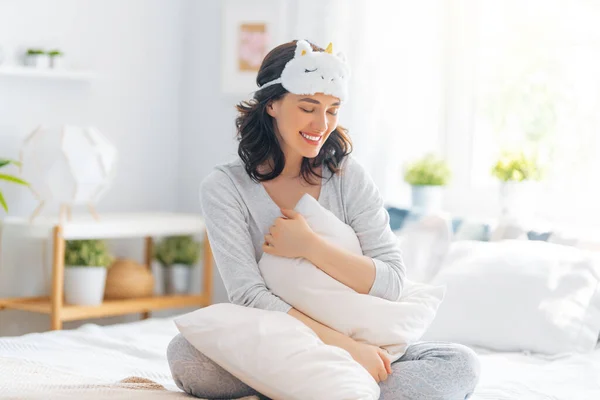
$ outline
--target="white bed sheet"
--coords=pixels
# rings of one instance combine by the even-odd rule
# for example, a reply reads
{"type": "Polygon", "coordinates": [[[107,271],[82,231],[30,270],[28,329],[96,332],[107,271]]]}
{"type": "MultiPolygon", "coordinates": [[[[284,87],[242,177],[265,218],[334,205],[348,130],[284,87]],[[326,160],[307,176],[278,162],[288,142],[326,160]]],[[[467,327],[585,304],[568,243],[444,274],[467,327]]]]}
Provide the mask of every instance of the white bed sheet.
{"type": "Polygon", "coordinates": [[[147,378],[163,386],[170,391],[181,392],[173,382],[166,358],[166,349],[169,342],[178,332],[171,318],[156,318],[130,323],[101,326],[94,324],[84,324],[79,329],[27,334],[22,336],[0,338],[0,363],[14,365],[16,369],[24,371],[5,375],[0,374],[0,399],[3,393],[17,393],[21,390],[36,394],[42,384],[51,389],[61,383],[75,385],[88,384],[112,384],[131,376],[147,378]],[[22,376],[31,372],[34,365],[36,369],[34,376],[22,376]],[[28,384],[35,383],[35,387],[28,384]]]}
{"type": "MultiPolygon", "coordinates": [[[[166,348],[169,342],[178,332],[173,322],[174,317],[166,318],[154,318],[137,322],[107,326],[87,324],[75,330],[58,331],[0,338],[0,362],[10,360],[43,366],[48,369],[77,376],[78,382],[87,381],[92,384],[116,382],[132,375],[150,379],[170,390],[180,392],[172,380],[166,358],[166,348]]],[[[532,355],[523,353],[495,353],[484,349],[474,348],[480,356],[482,367],[481,380],[472,400],[591,400],[600,399],[600,345],[594,352],[587,354],[566,354],[552,357],[532,355]]],[[[0,376],[0,389],[24,384],[18,380],[29,379],[33,382],[49,378],[40,376],[19,377],[0,376]]]]}
{"type": "Polygon", "coordinates": [[[586,354],[563,354],[551,356],[536,355],[525,352],[521,353],[500,353],[478,348],[473,349],[479,354],[482,366],[480,383],[472,400],[506,400],[510,399],[529,400],[591,400],[600,399],[600,344],[594,351],[586,354]]]}

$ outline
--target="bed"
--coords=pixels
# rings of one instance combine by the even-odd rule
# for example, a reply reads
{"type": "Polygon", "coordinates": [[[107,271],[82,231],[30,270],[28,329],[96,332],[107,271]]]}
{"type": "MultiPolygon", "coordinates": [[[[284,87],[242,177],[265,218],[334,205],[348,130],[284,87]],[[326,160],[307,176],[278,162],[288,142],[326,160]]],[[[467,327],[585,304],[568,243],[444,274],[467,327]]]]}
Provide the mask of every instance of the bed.
{"type": "MultiPolygon", "coordinates": [[[[86,324],[77,329],[29,334],[17,337],[0,337],[0,399],[92,399],[99,398],[126,399],[173,399],[194,398],[180,391],[172,381],[165,354],[168,343],[177,332],[172,317],[164,318],[151,318],[143,321],[105,326],[86,324]]],[[[472,400],[501,400],[508,399],[531,400],[583,400],[600,399],[600,345],[593,352],[582,354],[564,354],[556,356],[543,356],[524,353],[506,353],[494,352],[481,348],[474,348],[480,355],[482,370],[480,383],[472,400]]]]}
{"type": "MultiPolygon", "coordinates": [[[[568,245],[525,239],[491,241],[463,240],[444,244],[433,235],[434,240],[426,240],[434,225],[425,220],[407,231],[400,243],[410,269],[408,275],[436,285],[447,285],[447,293],[423,339],[449,341],[468,345],[479,354],[481,363],[480,381],[471,400],[600,400],[600,347],[598,340],[600,329],[600,254],[568,245]]],[[[98,398],[129,399],[175,399],[192,398],[179,390],[173,382],[166,358],[167,344],[179,332],[174,322],[176,315],[108,326],[86,324],[74,330],[55,331],[0,338],[0,399],[94,399],[98,398]]],[[[447,231],[443,220],[440,229],[447,231]]]]}

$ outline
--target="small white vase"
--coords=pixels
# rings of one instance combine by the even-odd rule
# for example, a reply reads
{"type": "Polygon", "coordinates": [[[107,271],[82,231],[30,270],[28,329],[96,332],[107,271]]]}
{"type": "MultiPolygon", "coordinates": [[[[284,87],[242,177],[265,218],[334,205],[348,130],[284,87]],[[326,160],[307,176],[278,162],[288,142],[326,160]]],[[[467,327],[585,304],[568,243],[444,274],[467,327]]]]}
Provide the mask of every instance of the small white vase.
{"type": "Polygon", "coordinates": [[[32,67],[39,69],[46,69],[50,68],[50,61],[51,63],[50,57],[46,54],[41,54],[37,55],[26,55],[25,62],[26,65],[32,67]]]}
{"type": "Polygon", "coordinates": [[[187,294],[190,292],[191,282],[191,267],[183,264],[174,264],[167,267],[163,267],[163,273],[165,288],[165,294],[187,294]]]}
{"type": "Polygon", "coordinates": [[[535,216],[538,190],[538,186],[535,182],[525,181],[518,182],[514,181],[501,182],[500,194],[501,218],[507,220],[521,220],[535,216]]]}
{"type": "Polygon", "coordinates": [[[411,185],[412,205],[412,209],[415,213],[426,214],[439,211],[442,209],[443,186],[435,185],[411,185]]]}
{"type": "Polygon", "coordinates": [[[50,57],[50,64],[52,69],[64,69],[64,60],[63,56],[52,56],[54,57],[50,57]]]}
{"type": "Polygon", "coordinates": [[[65,303],[75,305],[99,305],[103,302],[107,271],[106,267],[80,266],[65,266],[64,287],[65,303]]]}

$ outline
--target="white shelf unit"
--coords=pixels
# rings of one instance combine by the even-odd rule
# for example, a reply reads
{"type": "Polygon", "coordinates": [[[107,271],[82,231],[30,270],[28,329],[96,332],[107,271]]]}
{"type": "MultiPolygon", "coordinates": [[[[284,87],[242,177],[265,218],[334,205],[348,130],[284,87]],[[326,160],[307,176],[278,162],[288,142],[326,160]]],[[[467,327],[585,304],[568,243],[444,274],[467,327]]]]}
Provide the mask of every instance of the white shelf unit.
{"type": "Polygon", "coordinates": [[[35,218],[33,222],[23,217],[6,217],[1,223],[6,230],[10,230],[10,234],[43,237],[49,234],[54,227],[60,224],[62,229],[64,240],[103,239],[137,237],[151,236],[155,237],[203,233],[205,229],[203,217],[195,214],[160,212],[133,212],[131,213],[100,213],[97,220],[89,213],[74,214],[72,219],[65,219],[61,225],[58,217],[50,217],[40,216],[35,218]]]}
{"type": "Polygon", "coordinates": [[[53,252],[51,296],[41,297],[0,298],[0,309],[12,309],[47,314],[51,317],[51,330],[62,329],[62,322],[68,321],[143,312],[143,318],[147,318],[151,310],[192,306],[206,306],[211,304],[212,292],[213,258],[203,218],[195,214],[156,212],[147,213],[100,213],[98,220],[87,214],[73,215],[73,218],[62,222],[57,218],[38,217],[32,222],[25,218],[9,217],[0,222],[2,235],[9,235],[14,238],[26,237],[51,238],[53,252]],[[65,304],[63,298],[64,258],[65,240],[132,238],[145,238],[144,262],[149,269],[153,256],[153,241],[156,236],[189,235],[203,235],[204,254],[203,265],[203,290],[201,294],[155,296],[141,298],[118,300],[105,300],[100,306],[80,306],[65,304]]]}
{"type": "Polygon", "coordinates": [[[85,82],[94,79],[95,75],[92,71],[82,70],[58,69],[41,69],[32,67],[18,66],[0,66],[0,77],[19,77],[32,78],[51,79],[62,80],[81,81],[85,82]]]}

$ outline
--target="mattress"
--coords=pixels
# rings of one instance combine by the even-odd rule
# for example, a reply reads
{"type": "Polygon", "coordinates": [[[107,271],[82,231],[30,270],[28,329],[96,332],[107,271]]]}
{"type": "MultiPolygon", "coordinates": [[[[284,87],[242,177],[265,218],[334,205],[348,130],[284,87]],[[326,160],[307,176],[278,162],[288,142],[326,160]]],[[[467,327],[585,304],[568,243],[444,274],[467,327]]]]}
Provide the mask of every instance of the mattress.
{"type": "Polygon", "coordinates": [[[552,356],[533,355],[527,352],[517,353],[500,353],[478,348],[473,348],[479,355],[482,368],[480,382],[472,400],[506,400],[510,399],[529,400],[591,400],[600,399],[600,344],[594,351],[586,354],[560,354],[552,356]]]}
{"type": "MultiPolygon", "coordinates": [[[[127,399],[174,399],[193,398],[182,393],[175,385],[170,374],[166,356],[166,348],[169,342],[178,332],[171,318],[153,318],[137,322],[104,326],[86,324],[75,330],[55,331],[0,338],[0,399],[92,399],[96,398],[127,399]],[[148,379],[147,383],[127,383],[122,380],[132,377],[148,379]]],[[[595,351],[587,354],[564,354],[553,356],[542,356],[525,353],[498,353],[479,348],[474,349],[480,356],[482,368],[480,383],[471,400],[587,400],[600,399],[600,345],[595,351]]]]}

